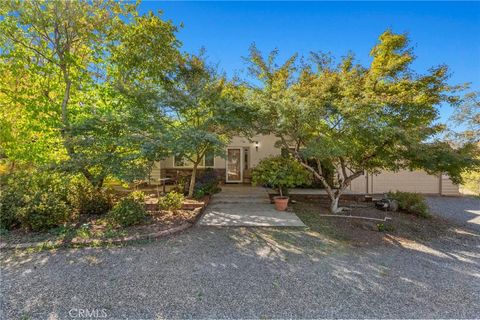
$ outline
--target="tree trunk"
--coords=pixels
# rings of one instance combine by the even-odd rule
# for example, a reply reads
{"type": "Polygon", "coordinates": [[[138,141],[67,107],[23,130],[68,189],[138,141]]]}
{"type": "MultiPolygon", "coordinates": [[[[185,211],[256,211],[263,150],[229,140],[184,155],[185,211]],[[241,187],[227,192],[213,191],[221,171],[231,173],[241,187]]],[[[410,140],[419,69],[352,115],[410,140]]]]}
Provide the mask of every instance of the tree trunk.
{"type": "Polygon", "coordinates": [[[279,189],[280,197],[283,197],[283,194],[282,187],[277,188],[279,189]]]}
{"type": "Polygon", "coordinates": [[[331,199],[330,208],[330,212],[333,214],[335,214],[341,211],[342,210],[338,208],[338,206],[340,195],[336,195],[335,197],[331,199]]]}
{"type": "Polygon", "coordinates": [[[190,181],[189,189],[188,193],[188,197],[193,197],[194,189],[195,185],[196,175],[198,164],[199,163],[195,163],[193,166],[192,173],[190,181]]]}
{"type": "MultiPolygon", "coordinates": [[[[339,201],[340,197],[349,185],[350,185],[351,181],[363,174],[363,170],[356,172],[349,176],[348,176],[344,167],[342,167],[342,172],[345,178],[342,182],[340,188],[336,191],[330,186],[328,182],[322,174],[309,165],[303,161],[299,161],[305,168],[311,172],[321,181],[325,188],[325,190],[330,198],[330,212],[335,214],[342,211],[338,206],[339,201]]],[[[300,157],[299,160],[303,160],[300,157]]]]}

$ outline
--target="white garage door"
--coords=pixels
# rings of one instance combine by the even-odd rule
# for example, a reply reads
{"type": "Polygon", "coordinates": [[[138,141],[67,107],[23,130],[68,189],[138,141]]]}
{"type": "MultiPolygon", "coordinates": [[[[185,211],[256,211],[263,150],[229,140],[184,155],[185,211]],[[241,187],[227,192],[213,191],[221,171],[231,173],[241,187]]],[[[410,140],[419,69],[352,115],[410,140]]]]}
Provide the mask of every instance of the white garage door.
{"type": "Polygon", "coordinates": [[[371,188],[373,188],[373,193],[382,193],[390,191],[398,191],[415,192],[431,194],[438,194],[440,191],[440,183],[439,176],[429,175],[422,171],[408,171],[393,172],[384,172],[378,175],[374,175],[371,188]]]}

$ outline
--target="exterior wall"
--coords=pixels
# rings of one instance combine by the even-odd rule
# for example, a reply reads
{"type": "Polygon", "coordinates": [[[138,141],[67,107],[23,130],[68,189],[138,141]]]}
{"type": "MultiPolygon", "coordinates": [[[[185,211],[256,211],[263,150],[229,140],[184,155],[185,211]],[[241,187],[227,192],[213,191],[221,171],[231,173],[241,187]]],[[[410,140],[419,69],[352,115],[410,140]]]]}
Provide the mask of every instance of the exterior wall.
{"type": "MultiPolygon", "coordinates": [[[[191,173],[191,169],[187,168],[163,168],[161,173],[162,177],[166,177],[170,178],[175,179],[179,178],[183,176],[189,176],[191,173]]],[[[226,175],[225,169],[219,168],[214,168],[215,174],[217,178],[221,181],[225,181],[225,173],[226,175]]],[[[197,171],[197,177],[201,177],[203,173],[205,170],[205,168],[199,168],[197,171]]]]}
{"type": "Polygon", "coordinates": [[[353,180],[350,185],[349,190],[353,192],[360,193],[368,193],[367,186],[368,186],[367,177],[368,176],[363,175],[353,180]]]}
{"type": "Polygon", "coordinates": [[[393,172],[385,171],[376,175],[368,174],[368,176],[362,176],[354,180],[351,185],[349,190],[353,192],[374,194],[385,193],[391,191],[395,191],[414,192],[426,194],[433,194],[450,195],[452,196],[459,195],[459,186],[454,184],[447,175],[442,175],[442,178],[436,175],[430,175],[423,171],[418,170],[416,171],[402,170],[398,172],[393,172]]]}
{"type": "Polygon", "coordinates": [[[462,194],[460,194],[459,185],[454,184],[447,175],[443,174],[441,177],[441,195],[450,196],[458,196],[462,194]]]}
{"type": "MultiPolygon", "coordinates": [[[[260,160],[269,156],[278,155],[281,153],[280,149],[273,147],[277,139],[274,135],[258,135],[253,137],[250,142],[247,138],[238,137],[234,137],[228,146],[229,147],[249,147],[250,151],[250,166],[253,167],[257,165],[260,160]],[[258,141],[258,150],[256,149],[256,145],[255,141],[258,141]]],[[[161,165],[162,169],[177,169],[179,170],[188,169],[188,167],[175,167],[174,164],[173,157],[169,157],[161,161],[161,165]]],[[[214,158],[214,169],[226,169],[226,159],[219,156],[214,158]]]]}
{"type": "Polygon", "coordinates": [[[154,162],[152,169],[148,178],[149,178],[149,183],[152,184],[159,184],[160,182],[159,180],[162,176],[161,171],[161,167],[160,162],[154,162]]]}
{"type": "MultiPolygon", "coordinates": [[[[434,175],[429,175],[422,171],[416,171],[402,170],[398,172],[391,172],[385,171],[377,175],[370,174],[361,176],[353,180],[349,189],[351,192],[360,193],[385,193],[391,191],[396,191],[417,192],[426,194],[459,195],[459,189],[458,185],[453,184],[446,174],[441,177],[434,175]]],[[[272,135],[257,135],[250,139],[239,137],[234,137],[229,145],[231,147],[249,148],[250,168],[254,167],[264,158],[271,156],[279,155],[282,151],[274,146],[278,138],[272,135]],[[258,151],[256,147],[258,141],[258,151]]],[[[151,175],[153,179],[166,176],[173,177],[180,175],[188,174],[191,168],[185,167],[175,167],[172,156],[155,165],[151,175]]],[[[219,177],[225,180],[226,159],[218,156],[214,160],[214,169],[219,177]]],[[[249,182],[249,174],[244,172],[244,182],[249,182]]],[[[199,167],[200,172],[205,168],[199,167]]]]}
{"type": "Polygon", "coordinates": [[[373,175],[371,181],[371,193],[382,193],[390,191],[398,191],[415,192],[429,194],[440,194],[440,182],[438,176],[429,175],[421,171],[413,171],[403,170],[398,172],[383,172],[377,175],[373,175]]]}

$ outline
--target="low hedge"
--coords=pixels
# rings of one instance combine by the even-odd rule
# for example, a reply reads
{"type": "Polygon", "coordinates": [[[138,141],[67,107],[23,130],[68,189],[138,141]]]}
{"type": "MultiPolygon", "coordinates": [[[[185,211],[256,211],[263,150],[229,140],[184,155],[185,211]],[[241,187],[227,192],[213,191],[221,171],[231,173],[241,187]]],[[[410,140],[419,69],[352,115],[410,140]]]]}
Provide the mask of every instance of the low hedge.
{"type": "Polygon", "coordinates": [[[146,213],[143,202],[139,201],[136,195],[131,195],[124,198],[119,201],[107,215],[107,218],[110,224],[116,227],[125,227],[135,225],[140,223],[146,219],[146,213]]]}
{"type": "Polygon", "coordinates": [[[73,203],[70,190],[70,176],[53,172],[38,171],[36,172],[21,172],[2,176],[1,183],[2,191],[0,195],[0,227],[3,229],[11,229],[18,226],[24,229],[35,231],[47,230],[51,228],[63,225],[75,217],[76,213],[73,203]]]}
{"type": "Polygon", "coordinates": [[[392,199],[397,201],[399,206],[400,210],[425,218],[430,216],[429,212],[429,208],[423,195],[418,193],[406,192],[397,191],[388,193],[388,198],[392,199]]]}

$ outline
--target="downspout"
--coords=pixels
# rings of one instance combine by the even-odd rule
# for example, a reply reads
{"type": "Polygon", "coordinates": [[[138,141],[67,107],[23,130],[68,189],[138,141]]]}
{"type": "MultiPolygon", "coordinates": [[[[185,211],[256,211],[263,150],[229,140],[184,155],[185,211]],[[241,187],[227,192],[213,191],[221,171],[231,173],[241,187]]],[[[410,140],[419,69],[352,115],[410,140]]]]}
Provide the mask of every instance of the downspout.
{"type": "Polygon", "coordinates": [[[369,184],[368,173],[367,170],[365,175],[366,183],[366,193],[369,194],[369,184]]]}
{"type": "Polygon", "coordinates": [[[443,187],[442,178],[442,173],[440,173],[439,178],[439,195],[441,196],[443,192],[443,189],[442,191],[443,187]]]}
{"type": "Polygon", "coordinates": [[[371,192],[373,195],[374,189],[374,175],[373,173],[369,176],[371,177],[371,181],[370,186],[371,192]]]}

